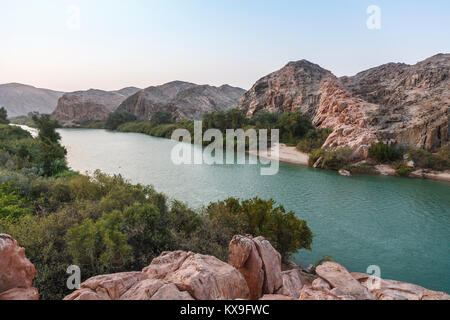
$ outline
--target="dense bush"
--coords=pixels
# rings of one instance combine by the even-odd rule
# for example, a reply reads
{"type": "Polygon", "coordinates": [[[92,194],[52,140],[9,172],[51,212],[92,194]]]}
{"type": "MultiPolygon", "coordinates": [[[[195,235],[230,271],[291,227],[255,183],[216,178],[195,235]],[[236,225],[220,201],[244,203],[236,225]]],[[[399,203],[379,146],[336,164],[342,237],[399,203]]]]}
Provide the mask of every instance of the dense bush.
{"type": "Polygon", "coordinates": [[[420,168],[423,168],[435,170],[446,170],[450,169],[450,144],[439,149],[437,153],[431,153],[425,150],[419,149],[412,149],[412,148],[408,150],[409,157],[414,161],[416,166],[420,168]]]}
{"type": "Polygon", "coordinates": [[[376,143],[372,143],[370,148],[369,151],[369,155],[370,157],[378,162],[391,162],[399,159],[402,155],[402,153],[398,150],[392,146],[391,146],[380,141],[380,142],[376,143]]]}
{"type": "Polygon", "coordinates": [[[115,130],[121,125],[128,122],[132,122],[137,120],[137,117],[133,114],[129,112],[125,111],[116,111],[111,113],[110,113],[107,118],[105,124],[106,129],[113,130],[115,130]]]}
{"type": "Polygon", "coordinates": [[[9,124],[8,115],[7,116],[7,111],[4,107],[0,107],[0,124],[9,124]]]}
{"type": "Polygon", "coordinates": [[[331,129],[313,129],[308,131],[306,135],[300,141],[297,145],[297,149],[302,152],[309,153],[310,153],[314,150],[321,148],[333,130],[331,129]]]}
{"type": "Polygon", "coordinates": [[[413,170],[403,163],[399,163],[396,167],[396,172],[399,176],[408,177],[413,170]]]}
{"type": "Polygon", "coordinates": [[[349,159],[353,152],[353,149],[349,148],[340,148],[336,149],[317,149],[312,151],[309,158],[309,163],[311,167],[316,163],[319,158],[322,158],[322,162],[320,168],[332,170],[339,170],[348,167],[349,163],[350,163],[349,159]]]}

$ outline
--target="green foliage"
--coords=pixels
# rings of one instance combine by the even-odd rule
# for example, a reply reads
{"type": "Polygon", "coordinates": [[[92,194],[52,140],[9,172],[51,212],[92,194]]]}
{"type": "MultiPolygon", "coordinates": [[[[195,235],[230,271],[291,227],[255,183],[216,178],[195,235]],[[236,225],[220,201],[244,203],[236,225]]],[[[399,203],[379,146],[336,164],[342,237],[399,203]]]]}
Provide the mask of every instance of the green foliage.
{"type": "Polygon", "coordinates": [[[79,127],[89,129],[105,129],[106,127],[106,121],[85,121],[80,124],[79,127]]]}
{"type": "Polygon", "coordinates": [[[67,153],[66,149],[59,144],[61,137],[57,131],[58,125],[56,121],[50,119],[50,115],[34,115],[33,119],[39,131],[38,140],[41,148],[40,157],[40,166],[45,176],[52,176],[60,173],[68,169],[66,163],[65,157],[67,153]]]}
{"type": "Polygon", "coordinates": [[[133,114],[129,112],[125,111],[116,111],[109,114],[106,120],[105,127],[110,130],[115,130],[121,125],[128,122],[132,122],[137,120],[137,117],[133,114]]]}
{"type": "Polygon", "coordinates": [[[7,111],[4,107],[0,107],[0,124],[9,124],[8,115],[7,116],[7,111]]]}
{"type": "Polygon", "coordinates": [[[161,111],[157,111],[152,115],[151,120],[155,125],[168,124],[172,123],[172,114],[169,112],[161,111]]]}
{"type": "Polygon", "coordinates": [[[410,158],[414,161],[416,166],[420,168],[430,169],[435,170],[446,170],[450,169],[450,144],[442,147],[434,154],[429,152],[425,150],[411,148],[407,152],[410,158]]]}
{"type": "Polygon", "coordinates": [[[34,128],[37,126],[33,120],[33,116],[37,116],[40,114],[37,112],[31,112],[26,116],[19,116],[11,118],[10,119],[11,123],[19,125],[23,125],[34,128]]]}
{"type": "Polygon", "coordinates": [[[372,143],[372,144],[369,150],[369,156],[375,160],[380,163],[383,162],[389,162],[397,160],[401,157],[401,152],[393,147],[380,141],[380,142],[376,143],[372,143]]]}
{"type": "Polygon", "coordinates": [[[339,170],[348,167],[350,162],[349,160],[354,150],[350,148],[339,148],[337,149],[316,149],[311,152],[309,159],[309,165],[312,166],[316,163],[318,159],[322,157],[322,162],[320,168],[324,169],[333,170],[339,170]]]}
{"type": "Polygon", "coordinates": [[[318,149],[312,150],[309,156],[309,160],[308,161],[310,166],[312,167],[319,159],[320,158],[324,156],[325,152],[325,150],[320,148],[318,149]]]}
{"type": "Polygon", "coordinates": [[[329,136],[333,131],[332,129],[312,129],[307,132],[307,134],[300,141],[297,145],[297,149],[302,152],[309,153],[310,153],[314,150],[321,148],[329,136]]]}
{"type": "Polygon", "coordinates": [[[273,200],[264,200],[257,198],[240,202],[238,199],[231,198],[224,201],[211,204],[205,209],[203,214],[206,219],[206,226],[208,226],[208,232],[203,231],[203,236],[209,233],[209,237],[214,238],[207,242],[217,241],[225,249],[219,257],[225,260],[227,246],[232,236],[236,234],[251,234],[255,236],[262,236],[269,240],[272,244],[282,255],[285,261],[294,253],[301,249],[311,249],[311,244],[313,236],[305,221],[296,217],[293,211],[286,212],[283,206],[276,206],[273,200]]]}
{"type": "Polygon", "coordinates": [[[280,130],[280,137],[282,142],[295,145],[299,142],[297,141],[302,138],[309,131],[315,129],[309,117],[303,114],[299,111],[290,111],[282,114],[276,126],[276,128],[280,130]]]}
{"type": "Polygon", "coordinates": [[[401,176],[408,177],[413,170],[403,163],[401,163],[397,165],[396,169],[396,173],[401,176]]]}
{"type": "Polygon", "coordinates": [[[13,222],[17,221],[20,217],[31,213],[30,209],[26,207],[24,199],[20,196],[18,190],[7,184],[3,182],[0,186],[0,219],[5,220],[9,222],[13,222]]]}

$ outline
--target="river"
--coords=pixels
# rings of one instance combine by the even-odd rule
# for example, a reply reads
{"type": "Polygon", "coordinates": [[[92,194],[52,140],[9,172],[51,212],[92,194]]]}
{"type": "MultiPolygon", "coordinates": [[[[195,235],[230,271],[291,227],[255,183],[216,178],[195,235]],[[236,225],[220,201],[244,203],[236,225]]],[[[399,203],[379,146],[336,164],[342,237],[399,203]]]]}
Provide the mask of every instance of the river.
{"type": "Polygon", "coordinates": [[[276,176],[260,176],[260,165],[174,165],[169,157],[175,142],[140,134],[111,132],[103,130],[61,129],[62,142],[68,150],[68,160],[72,169],[85,173],[98,169],[110,174],[121,174],[132,182],[153,185],[158,191],[166,193],[169,197],[187,202],[192,207],[199,207],[213,201],[234,197],[245,199],[257,196],[266,199],[272,198],[289,210],[293,210],[301,218],[307,221],[314,234],[312,251],[301,250],[294,259],[304,266],[313,264],[324,256],[329,255],[352,271],[365,272],[370,265],[378,265],[381,269],[381,277],[418,284],[433,290],[450,292],[450,183],[425,180],[376,176],[342,177],[335,172],[319,170],[282,163],[276,176]]]}

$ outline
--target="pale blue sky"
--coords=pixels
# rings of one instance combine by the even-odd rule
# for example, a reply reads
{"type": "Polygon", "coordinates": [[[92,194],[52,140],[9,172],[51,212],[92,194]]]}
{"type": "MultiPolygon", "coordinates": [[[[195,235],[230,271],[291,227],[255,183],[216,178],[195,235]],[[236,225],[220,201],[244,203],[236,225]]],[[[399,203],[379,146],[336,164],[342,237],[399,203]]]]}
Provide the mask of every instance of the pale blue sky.
{"type": "Polygon", "coordinates": [[[112,90],[127,86],[147,87],[175,80],[183,80],[203,84],[220,85],[226,83],[247,89],[259,78],[282,67],[289,61],[307,59],[339,75],[351,75],[368,68],[392,61],[414,63],[441,52],[450,52],[450,0],[425,1],[421,0],[327,0],[320,1],[205,0],[0,0],[0,83],[19,82],[64,91],[82,90],[92,88],[112,90]],[[381,30],[370,30],[366,27],[367,9],[371,4],[381,7],[381,30]],[[73,31],[67,27],[68,14],[67,9],[72,4],[81,9],[81,28],[73,31]]]}

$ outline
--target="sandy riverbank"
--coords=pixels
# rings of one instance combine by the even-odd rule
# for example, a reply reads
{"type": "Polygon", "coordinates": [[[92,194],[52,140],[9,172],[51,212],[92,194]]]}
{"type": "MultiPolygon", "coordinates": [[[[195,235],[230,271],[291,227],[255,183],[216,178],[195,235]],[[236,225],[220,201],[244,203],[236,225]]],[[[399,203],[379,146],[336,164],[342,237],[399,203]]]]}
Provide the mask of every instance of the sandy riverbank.
{"type": "Polygon", "coordinates": [[[294,147],[290,147],[284,144],[279,144],[279,158],[277,159],[276,158],[273,151],[275,147],[271,148],[271,149],[269,154],[261,154],[256,151],[248,151],[249,154],[272,160],[279,160],[280,162],[284,162],[299,165],[308,165],[309,155],[305,153],[299,151],[294,147]]]}

